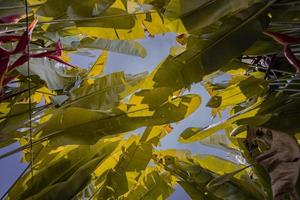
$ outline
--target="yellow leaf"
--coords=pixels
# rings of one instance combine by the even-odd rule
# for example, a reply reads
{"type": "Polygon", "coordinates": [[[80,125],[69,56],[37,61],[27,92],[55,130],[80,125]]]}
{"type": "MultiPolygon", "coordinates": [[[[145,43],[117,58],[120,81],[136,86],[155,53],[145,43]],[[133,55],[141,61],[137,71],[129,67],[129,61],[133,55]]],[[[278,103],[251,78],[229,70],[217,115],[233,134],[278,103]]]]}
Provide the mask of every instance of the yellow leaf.
{"type": "Polygon", "coordinates": [[[103,51],[101,55],[98,58],[94,64],[90,69],[90,71],[88,73],[88,78],[87,82],[90,84],[92,84],[94,82],[92,78],[91,80],[91,77],[98,76],[102,74],[104,70],[104,67],[107,61],[107,57],[108,55],[106,51],[103,51]]]}

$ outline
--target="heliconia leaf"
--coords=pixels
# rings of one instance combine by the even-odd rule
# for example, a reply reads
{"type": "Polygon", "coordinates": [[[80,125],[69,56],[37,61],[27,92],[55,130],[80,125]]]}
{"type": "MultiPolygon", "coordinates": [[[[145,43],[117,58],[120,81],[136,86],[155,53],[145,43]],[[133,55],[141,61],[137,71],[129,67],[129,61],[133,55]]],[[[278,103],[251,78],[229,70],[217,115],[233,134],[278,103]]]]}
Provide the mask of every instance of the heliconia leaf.
{"type": "Polygon", "coordinates": [[[51,100],[54,105],[59,107],[60,106],[66,102],[69,98],[69,96],[65,95],[56,95],[58,96],[53,96],[52,95],[51,100]]]}
{"type": "Polygon", "coordinates": [[[155,152],[156,155],[154,160],[164,167],[164,169],[177,178],[177,181],[189,195],[191,199],[202,199],[209,200],[214,199],[218,200],[225,199],[255,199],[257,200],[264,199],[265,195],[261,189],[262,188],[257,187],[257,182],[247,177],[246,173],[236,174],[245,169],[240,170],[240,166],[230,161],[210,155],[192,155],[189,151],[169,149],[171,150],[163,150],[155,152]],[[223,184],[219,184],[209,188],[206,185],[213,180],[224,180],[223,184]],[[237,174],[235,178],[233,176],[225,178],[221,174],[231,173],[232,171],[235,172],[231,175],[237,174]]]}
{"type": "Polygon", "coordinates": [[[109,40],[103,39],[97,38],[99,39],[87,38],[83,38],[79,43],[77,42],[73,42],[72,46],[76,48],[84,48],[99,49],[125,54],[132,55],[142,57],[144,58],[146,55],[146,50],[142,45],[135,41],[117,40],[109,40]]]}
{"type": "MultiPolygon", "coordinates": [[[[92,65],[87,75],[88,79],[87,81],[89,81],[89,77],[90,78],[94,77],[99,76],[103,73],[104,69],[107,59],[108,53],[105,51],[103,51],[101,55],[98,57],[93,66],[92,65]]],[[[95,81],[91,80],[90,79],[90,83],[95,81]]]]}
{"type": "Polygon", "coordinates": [[[179,142],[186,143],[194,142],[205,138],[210,136],[218,131],[223,130],[229,127],[238,122],[242,125],[244,125],[248,123],[252,123],[256,125],[258,125],[266,123],[270,119],[272,115],[271,114],[259,115],[256,114],[259,112],[259,105],[263,102],[259,101],[258,102],[248,108],[236,113],[228,118],[215,123],[203,128],[189,128],[184,131],[180,136],[178,140],[179,142]]]}
{"type": "Polygon", "coordinates": [[[107,112],[94,111],[81,108],[69,108],[61,113],[58,113],[50,119],[42,132],[42,137],[46,137],[52,135],[53,131],[55,130],[56,134],[50,137],[53,137],[52,141],[57,144],[72,143],[76,144],[80,143],[85,144],[93,143],[99,139],[106,135],[112,135],[129,131],[145,126],[161,125],[179,121],[187,117],[197,109],[201,101],[199,95],[188,95],[182,96],[158,106],[155,110],[150,110],[142,105],[134,105],[128,106],[124,105],[120,105],[120,108],[107,112]],[[88,130],[89,137],[81,138],[82,130],[88,130]],[[60,131],[56,130],[57,125],[61,127],[60,131]],[[168,112],[169,108],[174,111],[172,113],[168,112]],[[79,116],[78,113],[82,113],[79,116]]]}
{"type": "Polygon", "coordinates": [[[173,0],[169,1],[163,13],[165,15],[168,17],[172,18],[183,17],[188,15],[200,8],[204,7],[210,4],[211,2],[210,0],[206,0],[200,1],[196,0],[192,0],[188,2],[186,2],[183,0],[173,0]]]}
{"type": "Polygon", "coordinates": [[[91,0],[88,2],[83,2],[79,0],[74,0],[71,4],[67,11],[68,16],[73,17],[93,17],[98,16],[108,9],[108,8],[116,2],[116,0],[105,0],[98,2],[100,1],[95,0],[91,0]]]}
{"type": "MultiPolygon", "coordinates": [[[[24,93],[28,91],[29,91],[29,89],[25,89],[17,92],[15,92],[11,94],[7,94],[0,96],[0,102],[3,100],[9,99],[16,96],[24,93]]],[[[6,81],[9,81],[4,79],[3,83],[8,82],[6,81]]],[[[13,79],[15,78],[14,76],[13,79]]]]}
{"type": "Polygon", "coordinates": [[[130,200],[145,199],[152,200],[167,199],[174,191],[173,187],[172,178],[170,175],[161,173],[160,172],[159,170],[149,168],[149,169],[145,170],[141,176],[139,178],[135,187],[125,194],[119,197],[119,200],[130,200]]]}
{"type": "Polygon", "coordinates": [[[70,93],[70,99],[73,101],[72,106],[77,107],[87,108],[96,110],[103,111],[111,109],[120,103],[123,98],[131,94],[136,90],[139,89],[139,85],[145,80],[146,73],[141,73],[134,76],[130,76],[126,75],[122,72],[116,72],[102,77],[96,78],[91,81],[87,80],[87,83],[83,82],[82,86],[78,88],[73,89],[70,93]],[[76,101],[76,99],[81,99],[80,101],[76,101]]]}
{"type": "MultiPolygon", "coordinates": [[[[8,194],[8,199],[25,199],[34,195],[48,191],[54,191],[65,185],[69,187],[68,191],[73,190],[75,196],[87,183],[89,179],[85,182],[82,183],[82,187],[77,190],[78,186],[78,180],[70,180],[73,174],[77,172],[82,168],[85,170],[92,170],[85,175],[80,178],[91,177],[93,172],[92,168],[86,167],[82,167],[97,157],[100,161],[110,155],[119,145],[121,137],[116,137],[109,140],[102,140],[91,146],[78,146],[52,147],[47,145],[40,149],[35,158],[36,162],[33,177],[34,180],[33,187],[27,188],[26,185],[31,182],[31,172],[27,173],[21,178],[16,183],[8,194]],[[63,183],[68,182],[68,185],[63,183]]],[[[52,195],[58,197],[61,194],[57,193],[52,195]]]]}
{"type": "Polygon", "coordinates": [[[30,72],[28,72],[27,67],[27,66],[23,64],[23,65],[17,67],[16,70],[21,74],[24,76],[28,76],[28,74],[33,75],[38,75],[41,80],[45,81],[46,84],[49,89],[54,90],[60,90],[64,88],[67,82],[67,80],[71,78],[72,77],[68,78],[62,76],[62,74],[58,73],[61,69],[62,71],[63,66],[60,66],[59,63],[47,58],[48,57],[44,57],[40,58],[34,58],[30,59],[30,72]]]}
{"type": "MultiPolygon", "coordinates": [[[[29,105],[26,103],[18,103],[14,105],[13,105],[7,115],[12,116],[0,122],[0,126],[1,134],[7,134],[11,136],[11,138],[16,138],[16,136],[14,133],[10,133],[16,131],[17,127],[19,126],[28,120],[28,115],[29,105]],[[22,113],[22,114],[14,116],[17,113],[22,113]]],[[[18,136],[21,137],[21,135],[18,136]]]]}

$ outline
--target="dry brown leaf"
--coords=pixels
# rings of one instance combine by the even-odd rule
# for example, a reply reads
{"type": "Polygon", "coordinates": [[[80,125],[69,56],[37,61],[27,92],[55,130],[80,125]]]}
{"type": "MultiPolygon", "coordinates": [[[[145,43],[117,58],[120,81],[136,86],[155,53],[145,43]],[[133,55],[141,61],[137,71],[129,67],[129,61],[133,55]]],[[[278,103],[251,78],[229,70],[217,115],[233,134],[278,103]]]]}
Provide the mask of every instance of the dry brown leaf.
{"type": "Polygon", "coordinates": [[[300,149],[298,144],[295,138],[290,135],[283,132],[266,128],[258,127],[260,128],[248,128],[247,138],[245,142],[247,148],[252,155],[254,148],[260,147],[265,150],[261,153],[255,157],[256,162],[264,167],[270,176],[273,195],[273,200],[282,200],[284,196],[288,194],[292,200],[297,200],[296,190],[296,186],[298,178],[300,174],[300,149]]]}

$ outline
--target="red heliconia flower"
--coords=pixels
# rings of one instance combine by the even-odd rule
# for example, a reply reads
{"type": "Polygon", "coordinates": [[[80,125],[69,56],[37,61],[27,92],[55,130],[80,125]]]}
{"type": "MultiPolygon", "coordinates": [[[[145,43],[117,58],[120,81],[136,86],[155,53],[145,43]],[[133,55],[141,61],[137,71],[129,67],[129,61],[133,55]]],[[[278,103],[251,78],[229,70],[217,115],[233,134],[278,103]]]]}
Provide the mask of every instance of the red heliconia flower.
{"type": "Polygon", "coordinates": [[[300,44],[300,38],[296,37],[288,36],[288,35],[276,32],[269,31],[265,31],[264,34],[271,37],[280,44],[283,45],[300,44]]]}
{"type": "Polygon", "coordinates": [[[52,50],[40,53],[32,54],[28,55],[27,48],[31,38],[32,32],[37,23],[37,20],[35,20],[29,25],[28,30],[26,30],[21,36],[13,35],[8,35],[0,36],[0,43],[13,42],[18,41],[17,45],[13,51],[8,51],[0,47],[0,87],[1,89],[3,85],[5,85],[16,77],[4,78],[4,74],[12,71],[16,68],[22,65],[27,62],[30,58],[43,58],[45,57],[56,61],[68,66],[73,67],[75,67],[74,66],[64,61],[60,58],[59,58],[62,54],[61,49],[62,51],[62,46],[60,41],[57,42],[55,46],[55,50],[52,50]],[[8,66],[10,55],[14,55],[15,54],[21,54],[21,56],[12,64],[8,66]]]}
{"type": "Polygon", "coordinates": [[[294,54],[289,46],[290,45],[296,44],[300,44],[300,38],[296,37],[289,36],[281,33],[267,31],[263,33],[273,38],[275,41],[284,46],[284,55],[290,64],[295,68],[297,72],[300,72],[300,61],[294,54]]]}
{"type": "Polygon", "coordinates": [[[54,54],[57,56],[61,56],[62,54],[62,50],[61,52],[62,48],[62,45],[60,40],[59,39],[55,46],[56,53],[54,54]]]}
{"type": "Polygon", "coordinates": [[[20,21],[20,20],[25,18],[26,16],[26,14],[14,14],[16,15],[12,15],[0,18],[0,23],[16,23],[20,21]]]}
{"type": "Polygon", "coordinates": [[[27,30],[24,32],[19,40],[19,41],[13,52],[10,53],[13,54],[24,52],[31,38],[32,32],[37,23],[37,20],[35,20],[29,25],[28,30],[27,30]]]}
{"type": "Polygon", "coordinates": [[[1,36],[0,37],[0,44],[3,43],[11,42],[15,42],[20,40],[21,36],[15,35],[3,35],[1,36]]]}
{"type": "Polygon", "coordinates": [[[294,54],[291,50],[289,46],[287,45],[285,46],[284,47],[284,54],[287,59],[292,66],[294,66],[294,67],[298,73],[299,71],[300,73],[300,61],[294,54]]]}

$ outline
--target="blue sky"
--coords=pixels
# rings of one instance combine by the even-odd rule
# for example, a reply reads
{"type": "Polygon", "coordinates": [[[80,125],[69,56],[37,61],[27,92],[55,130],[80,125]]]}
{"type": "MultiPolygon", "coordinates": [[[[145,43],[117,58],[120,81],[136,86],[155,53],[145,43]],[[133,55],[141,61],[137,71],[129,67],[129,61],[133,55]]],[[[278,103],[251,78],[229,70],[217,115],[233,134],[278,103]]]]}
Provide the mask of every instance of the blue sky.
{"type": "MultiPolygon", "coordinates": [[[[155,36],[155,38],[150,38],[139,40],[139,41],[147,50],[147,56],[143,58],[115,53],[109,53],[108,57],[108,61],[104,72],[107,74],[117,71],[124,71],[127,73],[135,74],[141,72],[147,71],[151,72],[164,58],[168,56],[170,48],[176,44],[175,35],[174,33],[167,33],[169,34],[155,36]]],[[[206,102],[209,100],[209,96],[200,84],[194,84],[189,92],[199,94],[202,98],[202,102],[199,109],[186,119],[178,123],[172,124],[173,128],[174,128],[171,134],[167,135],[161,142],[160,149],[167,149],[171,148],[184,149],[188,149],[194,153],[207,154],[212,154],[224,157],[228,154],[220,150],[218,150],[199,144],[201,143],[182,144],[177,141],[179,134],[185,129],[189,127],[202,127],[212,123],[210,116],[210,109],[205,107],[206,102]]],[[[0,197],[16,179],[22,171],[26,168],[27,164],[21,163],[20,160],[21,154],[19,153],[4,159],[0,161],[0,197]]],[[[83,67],[85,67],[95,58],[89,58],[81,56],[76,56],[72,61],[73,63],[83,67]]],[[[181,199],[179,200],[189,199],[185,193],[180,187],[176,187],[176,192],[169,198],[170,200],[181,199]]],[[[0,150],[0,154],[10,150],[16,148],[18,144],[15,144],[0,150]]]]}

